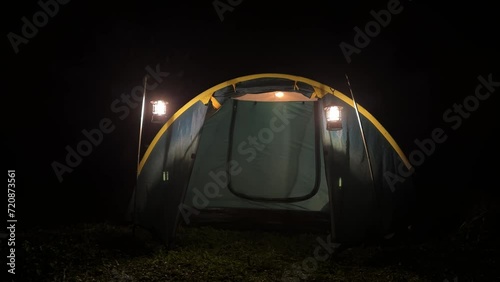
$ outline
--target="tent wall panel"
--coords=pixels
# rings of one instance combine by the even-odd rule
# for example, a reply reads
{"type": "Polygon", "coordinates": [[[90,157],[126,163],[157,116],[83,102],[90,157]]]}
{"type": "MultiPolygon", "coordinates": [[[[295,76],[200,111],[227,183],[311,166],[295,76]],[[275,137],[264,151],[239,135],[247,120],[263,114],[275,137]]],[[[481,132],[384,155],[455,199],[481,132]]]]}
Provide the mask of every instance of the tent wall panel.
{"type": "MultiPolygon", "coordinates": [[[[367,236],[375,234],[379,235],[388,232],[394,220],[393,217],[395,213],[402,213],[397,216],[403,216],[405,211],[394,209],[394,194],[387,184],[384,174],[388,172],[396,173],[397,165],[404,165],[402,161],[381,132],[364,116],[360,115],[361,122],[366,140],[374,178],[372,182],[366,153],[357,116],[354,108],[333,96],[329,95],[322,98],[323,105],[328,105],[332,103],[343,106],[343,129],[338,131],[323,131],[324,150],[328,152],[326,168],[333,191],[333,201],[335,221],[337,239],[341,241],[358,241],[367,236]]],[[[408,194],[408,190],[412,191],[411,180],[405,186],[401,185],[399,194],[408,194]]],[[[398,202],[407,202],[409,197],[407,197],[398,202]]]]}
{"type": "Polygon", "coordinates": [[[137,195],[136,203],[137,213],[137,221],[146,227],[154,230],[163,238],[169,241],[173,238],[179,215],[179,208],[189,181],[195,154],[197,150],[200,130],[204,122],[207,106],[200,102],[192,106],[174,121],[167,131],[162,135],[152,152],[139,177],[138,186],[143,187],[137,195]]]}

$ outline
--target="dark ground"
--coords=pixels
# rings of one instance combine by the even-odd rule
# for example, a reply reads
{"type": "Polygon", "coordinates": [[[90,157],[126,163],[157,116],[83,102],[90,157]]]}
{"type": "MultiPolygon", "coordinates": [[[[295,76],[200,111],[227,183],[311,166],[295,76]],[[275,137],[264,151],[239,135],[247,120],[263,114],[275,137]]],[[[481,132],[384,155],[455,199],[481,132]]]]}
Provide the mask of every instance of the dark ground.
{"type": "Polygon", "coordinates": [[[500,251],[499,234],[492,229],[499,221],[498,205],[495,212],[493,208],[476,207],[461,225],[447,233],[434,234],[421,241],[412,231],[393,239],[346,246],[342,245],[323,262],[319,262],[315,265],[305,260],[314,256],[314,250],[318,246],[317,237],[325,239],[328,234],[293,234],[258,231],[219,230],[209,227],[181,227],[176,246],[169,250],[153,238],[149,232],[138,228],[134,233],[130,225],[107,223],[93,223],[69,225],[52,229],[37,229],[19,234],[18,256],[16,281],[285,281],[468,281],[500,281],[499,256],[500,251]]]}

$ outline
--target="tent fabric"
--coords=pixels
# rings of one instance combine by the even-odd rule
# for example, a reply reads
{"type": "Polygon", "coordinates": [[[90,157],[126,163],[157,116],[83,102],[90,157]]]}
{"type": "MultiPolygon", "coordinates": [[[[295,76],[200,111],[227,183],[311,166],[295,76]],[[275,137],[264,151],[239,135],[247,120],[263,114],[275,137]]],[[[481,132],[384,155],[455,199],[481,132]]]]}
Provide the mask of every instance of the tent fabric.
{"type": "Polygon", "coordinates": [[[197,102],[175,120],[166,132],[160,136],[150,152],[152,156],[145,164],[139,176],[134,201],[134,220],[144,226],[151,228],[162,238],[167,241],[172,240],[178,214],[178,204],[181,200],[186,187],[193,161],[192,155],[196,153],[199,134],[207,109],[203,103],[197,102]]]}
{"type": "Polygon", "coordinates": [[[202,191],[208,187],[214,187],[220,194],[209,201],[206,207],[213,208],[229,207],[240,208],[281,209],[319,211],[328,205],[328,197],[322,155],[315,152],[314,121],[311,116],[313,107],[312,103],[256,103],[238,100],[238,110],[235,118],[234,133],[230,137],[231,117],[236,100],[227,102],[218,113],[205,122],[193,171],[191,180],[184,203],[200,209],[203,205],[195,195],[195,191],[202,191]],[[282,113],[285,109],[293,113],[293,127],[272,118],[277,116],[272,112],[282,113]],[[255,146],[250,144],[249,138],[259,138],[259,133],[264,137],[262,142],[255,146]],[[236,173],[227,172],[227,162],[237,169],[236,173]],[[269,123],[273,121],[279,126],[278,131],[273,132],[269,123]],[[287,203],[288,199],[305,198],[304,200],[287,203]],[[252,201],[252,198],[261,198],[257,201],[252,201]],[[269,201],[276,198],[278,201],[269,201]],[[242,198],[239,194],[244,194],[242,198]]]}
{"type": "Polygon", "coordinates": [[[404,215],[405,209],[411,198],[412,181],[405,181],[392,188],[383,175],[388,172],[397,173],[399,167],[411,168],[410,164],[395,141],[376,119],[362,107],[358,105],[367,145],[365,149],[357,116],[351,99],[334,89],[309,79],[283,74],[262,74],[237,78],[217,85],[200,94],[173,115],[156,136],[141,162],[138,174],[138,181],[134,197],[134,223],[152,230],[168,243],[174,242],[177,225],[187,223],[202,211],[229,209],[236,209],[248,211],[288,211],[307,213],[319,213],[329,217],[333,236],[339,242],[358,241],[370,235],[388,233],[396,220],[404,215]],[[319,98],[315,101],[260,102],[236,100],[243,95],[265,93],[273,91],[286,91],[300,93],[308,98],[319,98]],[[323,112],[324,107],[333,104],[343,107],[342,130],[328,132],[323,112]],[[370,173],[370,163],[373,174],[373,180],[370,173]]]}

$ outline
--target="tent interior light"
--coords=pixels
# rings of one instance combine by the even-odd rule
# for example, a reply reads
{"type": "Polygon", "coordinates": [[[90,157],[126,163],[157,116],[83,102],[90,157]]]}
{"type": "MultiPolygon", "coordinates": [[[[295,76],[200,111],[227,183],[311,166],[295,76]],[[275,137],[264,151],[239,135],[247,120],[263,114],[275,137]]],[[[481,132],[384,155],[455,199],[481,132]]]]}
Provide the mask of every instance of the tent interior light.
{"type": "Polygon", "coordinates": [[[309,97],[300,92],[290,91],[286,91],[275,90],[267,92],[259,92],[257,93],[251,92],[231,98],[233,99],[243,101],[266,102],[299,102],[316,101],[319,99],[316,97],[309,97]]]}
{"type": "Polygon", "coordinates": [[[157,100],[159,101],[154,101],[150,102],[153,104],[153,115],[159,116],[163,116],[166,115],[167,107],[167,105],[168,103],[162,100],[157,100]]]}

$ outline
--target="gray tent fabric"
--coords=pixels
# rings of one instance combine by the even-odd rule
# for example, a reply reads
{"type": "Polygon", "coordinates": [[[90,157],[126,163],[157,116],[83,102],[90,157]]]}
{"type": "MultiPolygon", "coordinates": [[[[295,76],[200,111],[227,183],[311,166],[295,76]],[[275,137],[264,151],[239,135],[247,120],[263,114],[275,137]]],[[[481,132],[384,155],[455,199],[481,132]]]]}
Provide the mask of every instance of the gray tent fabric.
{"type": "Polygon", "coordinates": [[[316,147],[314,135],[314,121],[312,113],[312,101],[305,104],[295,102],[273,103],[256,103],[233,100],[233,109],[238,109],[234,111],[234,124],[232,125],[228,160],[233,160],[241,165],[241,172],[231,178],[231,184],[228,188],[241,197],[257,199],[276,199],[303,198],[316,193],[319,180],[316,180],[316,172],[319,168],[316,153],[316,147]],[[275,112],[286,112],[290,117],[289,122],[278,121],[275,112]],[[257,140],[254,145],[250,144],[252,138],[257,140]],[[274,121],[273,126],[269,125],[274,121]]]}
{"type": "Polygon", "coordinates": [[[134,215],[134,221],[150,228],[162,238],[167,241],[173,240],[178,214],[178,204],[182,199],[193,162],[192,154],[196,153],[199,134],[208,107],[199,102],[191,107],[170,126],[168,131],[159,138],[152,151],[153,156],[145,165],[139,176],[134,201],[135,210],[134,215]]]}
{"type": "MultiPolygon", "coordinates": [[[[355,110],[344,111],[343,120],[344,126],[342,130],[334,131],[323,130],[324,143],[324,149],[327,153],[327,171],[333,192],[333,206],[338,210],[334,212],[337,238],[345,238],[342,240],[360,240],[370,230],[376,228],[382,218],[390,221],[390,216],[382,217],[378,204],[383,194],[377,195],[375,185],[371,180],[368,162],[355,110]]],[[[377,130],[372,130],[372,126],[363,126],[368,140],[368,151],[371,155],[371,160],[374,168],[375,183],[385,180],[378,174],[385,172],[377,165],[384,155],[383,147],[377,146],[383,137],[377,130]]],[[[334,103],[348,109],[348,105],[334,97],[328,96],[321,102],[325,104],[334,103]]],[[[379,228],[388,229],[385,224],[379,228]]],[[[363,119],[363,124],[367,125],[367,120],[363,119]]]]}
{"type": "Polygon", "coordinates": [[[411,200],[413,186],[411,180],[388,183],[386,176],[387,172],[397,175],[400,168],[411,169],[408,161],[395,142],[380,124],[363,108],[360,116],[368,149],[364,145],[356,112],[349,98],[327,86],[297,76],[265,74],[240,78],[215,86],[199,95],[173,115],[158,134],[142,160],[133,205],[134,223],[152,230],[170,245],[174,241],[177,225],[188,224],[204,211],[217,210],[240,210],[266,212],[278,211],[323,214],[330,221],[333,238],[339,242],[359,241],[369,236],[379,236],[388,233],[399,218],[404,217],[411,200]],[[300,101],[261,101],[237,100],[242,95],[257,95],[273,91],[301,93],[307,99],[300,101]],[[323,108],[334,104],[342,107],[342,130],[327,131],[323,108]],[[374,174],[371,179],[369,159],[374,174]]]}
{"type": "Polygon", "coordinates": [[[216,115],[206,121],[192,175],[187,194],[184,203],[199,209],[207,207],[215,208],[226,207],[238,208],[283,209],[319,211],[328,205],[328,193],[325,180],[322,155],[315,156],[314,121],[311,117],[313,104],[291,103],[280,104],[268,103],[238,102],[238,112],[235,121],[231,147],[230,140],[231,115],[236,101],[232,100],[227,102],[216,115]],[[197,192],[214,186],[219,195],[210,199],[206,205],[196,196],[197,192]],[[274,112],[280,114],[287,110],[293,117],[293,127],[291,121],[286,124],[278,120],[274,112]],[[265,136],[262,143],[250,144],[249,140],[260,136],[265,136]],[[307,197],[308,199],[286,203],[289,198],[298,198],[307,197]],[[236,173],[227,172],[226,167],[229,162],[236,173]],[[270,122],[279,126],[275,132],[270,122]],[[272,202],[265,200],[282,199],[272,202]],[[252,201],[253,197],[261,200],[252,201]]]}

